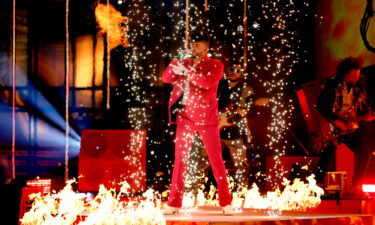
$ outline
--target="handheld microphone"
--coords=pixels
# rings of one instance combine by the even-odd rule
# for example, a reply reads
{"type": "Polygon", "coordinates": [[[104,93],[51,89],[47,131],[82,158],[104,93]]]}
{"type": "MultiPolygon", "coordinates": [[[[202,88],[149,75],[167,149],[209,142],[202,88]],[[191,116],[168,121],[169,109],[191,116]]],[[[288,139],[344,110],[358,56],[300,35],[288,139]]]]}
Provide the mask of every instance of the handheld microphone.
{"type": "Polygon", "coordinates": [[[184,50],[180,51],[175,57],[174,55],[174,58],[182,60],[185,59],[193,57],[191,55],[191,51],[189,50],[184,50]]]}

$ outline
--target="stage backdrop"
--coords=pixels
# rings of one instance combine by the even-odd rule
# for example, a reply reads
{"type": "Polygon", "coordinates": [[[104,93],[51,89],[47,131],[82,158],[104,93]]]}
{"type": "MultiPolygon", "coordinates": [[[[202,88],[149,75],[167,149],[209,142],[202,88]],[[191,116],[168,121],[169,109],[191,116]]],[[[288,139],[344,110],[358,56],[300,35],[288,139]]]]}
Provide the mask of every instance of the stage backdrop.
{"type": "MultiPolygon", "coordinates": [[[[367,66],[375,64],[375,53],[368,51],[363,42],[360,31],[360,24],[366,8],[367,0],[354,1],[352,0],[324,0],[319,3],[317,15],[317,19],[319,22],[316,27],[316,37],[315,46],[316,50],[317,70],[316,78],[319,80],[326,78],[335,74],[335,69],[338,61],[348,56],[359,57],[363,60],[364,66],[367,66]]],[[[371,45],[375,48],[375,18],[372,17],[367,33],[367,38],[371,45]]]]}

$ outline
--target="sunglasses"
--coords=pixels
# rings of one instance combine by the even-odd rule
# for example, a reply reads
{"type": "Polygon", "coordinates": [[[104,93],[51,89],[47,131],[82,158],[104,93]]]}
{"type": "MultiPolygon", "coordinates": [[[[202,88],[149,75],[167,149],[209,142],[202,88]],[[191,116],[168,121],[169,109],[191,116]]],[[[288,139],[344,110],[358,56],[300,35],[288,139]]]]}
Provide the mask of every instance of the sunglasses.
{"type": "Polygon", "coordinates": [[[231,67],[227,69],[231,72],[238,73],[244,72],[244,70],[242,69],[236,69],[232,67],[231,67]]]}

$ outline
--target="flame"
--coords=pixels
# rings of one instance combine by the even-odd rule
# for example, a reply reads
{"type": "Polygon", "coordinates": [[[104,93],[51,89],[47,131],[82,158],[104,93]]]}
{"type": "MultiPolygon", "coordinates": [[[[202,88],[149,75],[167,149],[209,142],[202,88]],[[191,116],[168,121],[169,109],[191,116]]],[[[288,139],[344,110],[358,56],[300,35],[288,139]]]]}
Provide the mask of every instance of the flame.
{"type": "Polygon", "coordinates": [[[108,225],[157,224],[166,224],[165,219],[160,209],[161,205],[160,197],[151,188],[142,194],[143,200],[122,201],[121,197],[128,197],[130,192],[128,191],[130,187],[126,182],[123,182],[120,192],[117,195],[114,189],[107,189],[101,184],[98,195],[94,198],[89,195],[81,194],[77,193],[72,190],[72,184],[76,180],[70,180],[61,192],[53,195],[49,194],[42,196],[41,193],[30,196],[34,201],[31,210],[25,214],[21,220],[21,224],[26,225],[42,225],[56,224],[67,225],[75,224],[84,225],[97,225],[104,224],[108,225]]]}
{"type": "MultiPolygon", "coordinates": [[[[77,193],[73,191],[72,185],[76,180],[69,180],[62,191],[56,194],[32,194],[30,197],[34,202],[29,212],[25,213],[22,219],[20,220],[22,225],[45,225],[54,224],[69,225],[73,224],[84,225],[99,225],[104,224],[108,225],[143,224],[167,224],[161,210],[164,206],[160,198],[168,196],[168,191],[164,192],[160,194],[151,189],[144,192],[141,199],[129,200],[123,200],[124,197],[131,198],[130,186],[126,181],[122,182],[120,191],[116,194],[115,189],[106,189],[104,185],[100,185],[98,194],[95,197],[88,194],[77,193]]],[[[241,212],[242,208],[267,209],[272,213],[279,212],[283,210],[305,211],[309,208],[315,207],[321,203],[320,196],[324,193],[323,189],[317,186],[313,174],[307,178],[308,184],[297,178],[292,182],[284,178],[283,184],[284,188],[282,192],[278,189],[272,192],[269,192],[263,197],[254,183],[251,189],[243,188],[239,191],[233,193],[233,199],[232,204],[236,212],[241,212]]],[[[196,195],[191,192],[184,194],[183,205],[183,210],[185,214],[195,210],[200,206],[219,206],[217,192],[215,187],[211,184],[209,193],[203,193],[204,185],[201,185],[196,195]]],[[[234,183],[232,179],[229,186],[233,187],[234,183]]]]}
{"type": "MultiPolygon", "coordinates": [[[[297,178],[292,182],[284,178],[282,184],[284,187],[282,193],[279,188],[272,192],[268,192],[265,196],[262,196],[257,185],[253,184],[251,189],[247,189],[246,187],[242,187],[239,191],[232,193],[232,205],[237,212],[241,211],[240,208],[264,209],[268,209],[276,211],[279,210],[306,211],[307,209],[317,207],[321,202],[321,197],[324,193],[323,189],[316,185],[315,175],[310,175],[307,179],[308,183],[305,183],[298,178],[297,178]]],[[[184,194],[183,205],[184,208],[193,208],[193,206],[219,206],[216,188],[211,185],[207,200],[204,198],[204,194],[203,192],[204,186],[201,186],[196,197],[192,193],[184,194]],[[196,205],[192,205],[194,201],[196,205]]],[[[232,188],[234,183],[232,179],[229,186],[232,188]]]]}
{"type": "Polygon", "coordinates": [[[109,38],[108,42],[111,50],[119,45],[121,45],[127,48],[129,43],[128,38],[126,34],[127,29],[124,25],[125,22],[127,22],[127,17],[124,16],[111,5],[102,4],[98,4],[95,10],[95,16],[100,28],[100,33],[108,33],[109,38]]]}

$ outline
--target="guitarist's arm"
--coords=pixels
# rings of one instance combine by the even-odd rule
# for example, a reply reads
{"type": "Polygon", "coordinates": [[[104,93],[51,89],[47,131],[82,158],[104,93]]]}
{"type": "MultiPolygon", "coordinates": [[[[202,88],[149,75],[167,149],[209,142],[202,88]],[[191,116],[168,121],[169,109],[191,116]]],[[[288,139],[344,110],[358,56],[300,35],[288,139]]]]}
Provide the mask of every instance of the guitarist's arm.
{"type": "Polygon", "coordinates": [[[236,112],[240,115],[244,117],[246,116],[253,115],[255,108],[254,106],[267,106],[265,105],[269,104],[269,98],[259,98],[255,100],[254,95],[253,89],[249,87],[245,86],[243,90],[239,107],[237,107],[237,111],[236,112]]]}
{"type": "Polygon", "coordinates": [[[317,107],[318,112],[332,124],[337,128],[338,128],[344,131],[348,129],[345,122],[339,119],[338,116],[333,113],[333,106],[336,97],[335,88],[337,85],[335,81],[336,80],[330,79],[326,81],[326,83],[321,91],[320,95],[319,95],[317,107]]]}
{"type": "Polygon", "coordinates": [[[252,99],[253,93],[252,89],[246,86],[245,85],[242,89],[241,95],[239,101],[234,104],[227,105],[227,106],[219,110],[220,111],[219,115],[220,119],[219,130],[220,130],[225,127],[233,126],[237,123],[243,118],[246,117],[249,112],[250,108],[252,104],[252,99]]]}
{"type": "Polygon", "coordinates": [[[246,117],[252,107],[254,100],[253,98],[254,94],[253,90],[252,88],[245,85],[244,86],[242,89],[241,96],[236,108],[236,112],[239,116],[238,120],[239,119],[242,117],[246,117]]]}

